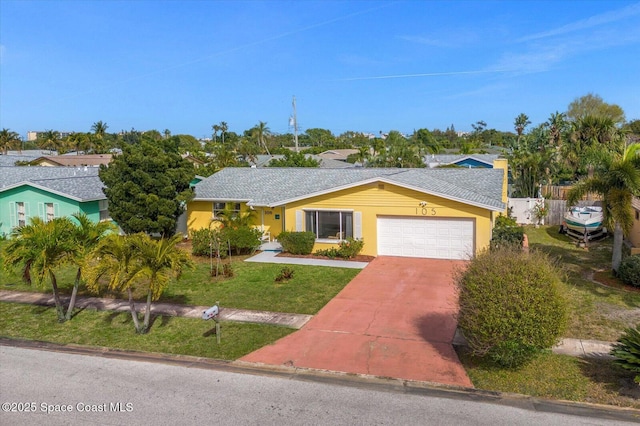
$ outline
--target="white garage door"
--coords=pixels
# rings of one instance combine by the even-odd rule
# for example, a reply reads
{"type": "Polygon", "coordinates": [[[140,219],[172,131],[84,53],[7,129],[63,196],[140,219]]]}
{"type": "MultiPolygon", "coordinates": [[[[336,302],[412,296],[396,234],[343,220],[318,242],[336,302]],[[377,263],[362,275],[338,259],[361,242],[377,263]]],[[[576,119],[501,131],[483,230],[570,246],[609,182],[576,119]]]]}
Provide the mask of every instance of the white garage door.
{"type": "Polygon", "coordinates": [[[468,259],[472,256],[474,244],[474,221],[469,219],[448,219],[393,217],[377,217],[378,255],[433,258],[440,259],[468,259]]]}

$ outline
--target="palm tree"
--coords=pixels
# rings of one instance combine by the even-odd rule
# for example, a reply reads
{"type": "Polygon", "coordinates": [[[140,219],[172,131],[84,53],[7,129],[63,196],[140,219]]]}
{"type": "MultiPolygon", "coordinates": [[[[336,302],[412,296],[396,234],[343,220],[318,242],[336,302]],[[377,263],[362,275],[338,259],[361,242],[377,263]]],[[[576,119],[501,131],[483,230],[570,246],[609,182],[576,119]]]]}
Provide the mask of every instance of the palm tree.
{"type": "Polygon", "coordinates": [[[74,253],[73,263],[78,267],[69,304],[65,318],[70,321],[75,304],[79,285],[82,279],[83,271],[87,266],[89,255],[103,237],[110,231],[115,231],[115,226],[110,222],[92,222],[85,213],[75,213],[71,216],[77,221],[73,234],[73,238],[76,244],[77,249],[74,253]]]}
{"type": "Polygon", "coordinates": [[[127,290],[129,305],[132,318],[136,331],[141,330],[133,296],[135,281],[137,254],[132,244],[132,240],[125,236],[118,235],[114,233],[108,235],[99,242],[93,251],[93,258],[92,263],[86,272],[87,278],[87,285],[91,290],[96,291],[99,289],[101,283],[106,280],[108,290],[127,290]]]}
{"type": "Polygon", "coordinates": [[[616,273],[622,259],[623,236],[629,233],[633,223],[632,206],[632,197],[640,194],[640,144],[636,143],[628,146],[622,155],[612,151],[595,166],[593,175],[578,182],[569,192],[567,196],[568,205],[573,205],[585,195],[589,193],[601,194],[602,200],[605,226],[610,229],[614,228],[614,235],[612,261],[612,269],[616,273]]]}
{"type": "Polygon", "coordinates": [[[266,143],[265,137],[270,134],[270,130],[266,122],[259,121],[259,123],[254,129],[254,134],[260,146],[262,146],[266,151],[268,156],[270,153],[266,143]]]}
{"type": "Polygon", "coordinates": [[[226,133],[228,129],[228,125],[226,122],[222,121],[219,125],[219,129],[221,133],[222,143],[224,146],[225,142],[225,133],[226,133]]]}
{"type": "Polygon", "coordinates": [[[107,123],[106,123],[102,121],[97,121],[99,122],[95,122],[92,126],[91,129],[99,140],[103,139],[106,133],[106,131],[108,127],[107,123]]]}
{"type": "Polygon", "coordinates": [[[522,113],[515,118],[514,123],[514,127],[516,131],[518,136],[519,141],[526,128],[531,122],[526,114],[522,113]]]}
{"type": "Polygon", "coordinates": [[[213,135],[213,139],[214,143],[216,142],[217,138],[217,133],[221,130],[219,125],[215,124],[213,126],[212,124],[213,135]]]}
{"type": "Polygon", "coordinates": [[[182,235],[177,234],[170,238],[155,240],[146,234],[140,233],[130,236],[138,258],[135,278],[145,283],[147,287],[147,297],[145,314],[142,328],[137,331],[143,334],[148,332],[150,322],[151,302],[158,299],[166,288],[173,277],[179,278],[183,270],[194,266],[187,252],[177,247],[178,243],[182,241],[182,235]]]}
{"type": "Polygon", "coordinates": [[[40,148],[44,149],[53,150],[58,150],[62,146],[62,142],[60,138],[60,132],[52,130],[48,130],[39,135],[39,140],[40,138],[39,144],[40,148]]]}
{"type": "Polygon", "coordinates": [[[30,284],[34,278],[37,285],[41,285],[49,281],[52,287],[57,314],[59,322],[64,322],[66,318],[60,298],[56,274],[57,269],[77,257],[78,247],[72,236],[74,231],[74,226],[70,219],[64,217],[51,220],[46,222],[38,217],[33,217],[27,225],[19,227],[13,230],[9,241],[4,250],[5,254],[5,264],[16,267],[21,265],[23,279],[30,284]]]}
{"type": "Polygon", "coordinates": [[[7,128],[3,128],[0,132],[0,148],[5,156],[9,150],[21,147],[21,141],[18,133],[11,131],[7,128]]]}

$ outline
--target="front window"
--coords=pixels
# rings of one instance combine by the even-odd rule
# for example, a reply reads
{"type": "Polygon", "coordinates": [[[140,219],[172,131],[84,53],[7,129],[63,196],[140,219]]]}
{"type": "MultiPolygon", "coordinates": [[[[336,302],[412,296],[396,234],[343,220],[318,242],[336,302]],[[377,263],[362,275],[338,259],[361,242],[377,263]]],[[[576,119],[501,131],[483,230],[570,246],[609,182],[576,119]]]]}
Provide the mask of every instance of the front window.
{"type": "Polygon", "coordinates": [[[26,225],[26,219],[25,206],[24,202],[17,202],[16,204],[17,216],[17,224],[20,228],[21,227],[26,225]]]}
{"type": "Polygon", "coordinates": [[[315,233],[317,239],[329,239],[342,240],[348,237],[353,237],[353,213],[340,211],[305,211],[306,218],[305,222],[306,226],[306,230],[315,233]]]}
{"type": "Polygon", "coordinates": [[[111,219],[110,216],[108,209],[108,200],[99,200],[99,209],[100,221],[106,221],[111,219]]]}
{"type": "Polygon", "coordinates": [[[45,218],[46,222],[52,221],[55,217],[54,204],[52,203],[45,203],[45,213],[46,217],[45,218]]]}
{"type": "Polygon", "coordinates": [[[232,214],[234,216],[240,213],[241,208],[241,204],[238,203],[213,202],[213,214],[214,218],[220,217],[220,213],[224,210],[229,210],[232,214]]]}

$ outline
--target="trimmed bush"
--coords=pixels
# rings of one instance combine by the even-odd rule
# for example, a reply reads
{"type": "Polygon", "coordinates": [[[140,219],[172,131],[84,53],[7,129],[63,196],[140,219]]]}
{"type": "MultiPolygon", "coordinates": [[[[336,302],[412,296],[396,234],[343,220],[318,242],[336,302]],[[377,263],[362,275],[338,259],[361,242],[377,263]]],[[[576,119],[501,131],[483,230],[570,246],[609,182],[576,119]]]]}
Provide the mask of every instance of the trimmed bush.
{"type": "Polygon", "coordinates": [[[640,255],[634,255],[628,256],[621,262],[617,272],[618,276],[625,284],[637,287],[640,287],[640,255]]]}
{"type": "Polygon", "coordinates": [[[566,303],[561,294],[559,288],[562,279],[558,268],[551,262],[547,256],[539,252],[525,253],[518,247],[508,246],[499,246],[480,254],[468,264],[467,269],[456,271],[455,280],[460,292],[459,301],[460,307],[458,323],[464,333],[473,354],[482,357],[487,357],[500,366],[513,368],[524,364],[530,360],[541,350],[553,346],[558,340],[567,325],[566,303]]]}
{"type": "Polygon", "coordinates": [[[610,354],[616,358],[614,362],[623,368],[632,372],[636,373],[634,380],[636,383],[640,383],[640,323],[634,328],[630,328],[626,329],[622,336],[618,339],[616,344],[614,344],[610,354]]]}
{"type": "Polygon", "coordinates": [[[277,237],[278,242],[282,245],[284,251],[293,254],[306,255],[312,252],[316,237],[313,232],[282,232],[277,237]]]}
{"type": "Polygon", "coordinates": [[[524,239],[524,229],[522,226],[518,226],[515,219],[501,215],[497,217],[490,244],[491,249],[493,249],[505,246],[517,246],[522,247],[524,239]]]}

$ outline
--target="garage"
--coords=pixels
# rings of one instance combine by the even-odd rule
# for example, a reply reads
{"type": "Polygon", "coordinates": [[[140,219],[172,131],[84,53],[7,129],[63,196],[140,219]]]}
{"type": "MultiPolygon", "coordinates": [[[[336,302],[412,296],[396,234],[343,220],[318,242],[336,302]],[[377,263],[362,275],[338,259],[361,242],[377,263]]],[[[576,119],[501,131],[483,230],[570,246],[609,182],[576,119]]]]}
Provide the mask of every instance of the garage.
{"type": "Polygon", "coordinates": [[[468,219],[405,217],[378,216],[377,224],[378,255],[433,258],[438,259],[468,259],[474,251],[474,219],[468,219]]]}

